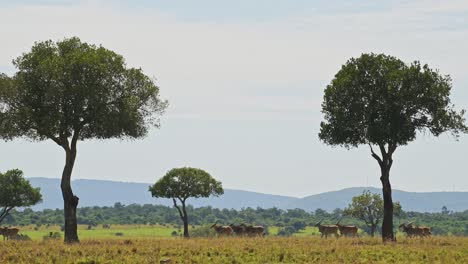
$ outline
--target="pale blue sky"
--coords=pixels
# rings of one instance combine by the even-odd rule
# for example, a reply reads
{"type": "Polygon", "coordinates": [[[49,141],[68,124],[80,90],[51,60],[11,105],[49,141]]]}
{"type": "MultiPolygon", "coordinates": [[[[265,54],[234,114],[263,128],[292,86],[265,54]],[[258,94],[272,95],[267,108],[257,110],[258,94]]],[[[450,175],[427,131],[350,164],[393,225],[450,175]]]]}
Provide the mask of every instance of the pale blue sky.
{"type": "MultiPolygon", "coordinates": [[[[287,195],[301,196],[355,186],[380,186],[378,168],[366,147],[350,150],[329,147],[319,141],[317,135],[322,116],[320,112],[323,90],[343,63],[349,58],[365,52],[387,53],[408,61],[419,60],[453,77],[453,102],[460,108],[468,109],[468,33],[468,2],[464,1],[341,1],[242,0],[238,1],[203,0],[195,1],[104,1],[0,1],[0,34],[2,38],[0,53],[0,72],[14,73],[11,60],[29,49],[34,41],[77,36],[85,41],[103,45],[125,56],[129,65],[140,67],[149,75],[156,77],[161,88],[162,97],[170,101],[170,107],[163,119],[161,129],[152,131],[147,138],[137,141],[104,141],[80,142],[76,169],[72,178],[106,179],[124,181],[153,182],[172,167],[191,166],[203,168],[222,181],[225,187],[287,195]]],[[[468,151],[468,136],[462,136],[458,142],[446,134],[437,139],[422,134],[416,142],[397,151],[391,178],[394,188],[412,191],[468,191],[468,179],[464,165],[468,151]]],[[[0,143],[0,171],[17,167],[24,170],[27,177],[60,177],[64,159],[62,150],[52,142],[34,143],[15,139],[15,142],[0,143]]]]}

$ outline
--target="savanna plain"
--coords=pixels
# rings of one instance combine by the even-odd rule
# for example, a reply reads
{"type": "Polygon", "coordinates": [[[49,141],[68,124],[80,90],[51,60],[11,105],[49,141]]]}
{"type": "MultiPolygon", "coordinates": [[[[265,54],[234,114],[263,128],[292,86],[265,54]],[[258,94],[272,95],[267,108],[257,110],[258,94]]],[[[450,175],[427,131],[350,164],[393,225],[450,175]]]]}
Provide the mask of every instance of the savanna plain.
{"type": "Polygon", "coordinates": [[[468,263],[468,237],[436,236],[429,238],[408,238],[399,234],[397,243],[382,244],[381,238],[374,238],[363,236],[356,238],[322,238],[316,235],[316,230],[311,228],[296,236],[286,237],[279,237],[272,235],[260,238],[244,237],[227,237],[193,238],[187,239],[171,236],[174,229],[170,227],[128,226],[114,226],[110,229],[86,230],[83,226],[80,230],[81,243],[69,245],[63,243],[62,239],[47,239],[47,234],[54,231],[54,228],[39,230],[29,230],[25,229],[23,233],[28,235],[33,240],[27,241],[5,241],[0,248],[0,263],[159,263],[468,263]]]}

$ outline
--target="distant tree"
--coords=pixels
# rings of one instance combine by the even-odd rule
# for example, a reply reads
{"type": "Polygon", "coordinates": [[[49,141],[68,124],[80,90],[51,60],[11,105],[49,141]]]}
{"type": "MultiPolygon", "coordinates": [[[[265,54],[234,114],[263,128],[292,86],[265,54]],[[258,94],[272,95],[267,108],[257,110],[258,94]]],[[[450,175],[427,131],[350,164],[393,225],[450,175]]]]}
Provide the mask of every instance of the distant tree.
{"type": "Polygon", "coordinates": [[[296,231],[304,230],[306,227],[306,223],[303,221],[296,221],[292,223],[292,225],[296,231]]]}
{"type": "Polygon", "coordinates": [[[314,213],[317,218],[325,218],[329,217],[329,213],[326,211],[320,208],[317,208],[314,213]]]}
{"type": "Polygon", "coordinates": [[[450,212],[446,206],[443,206],[441,210],[441,213],[445,215],[450,214],[450,212]]]}
{"type": "Polygon", "coordinates": [[[285,237],[291,236],[298,231],[292,226],[287,226],[283,228],[282,228],[278,231],[277,236],[287,236],[285,237]]]}
{"type": "MultiPolygon", "coordinates": [[[[352,203],[347,206],[343,212],[344,215],[351,216],[359,219],[365,222],[368,227],[370,231],[370,235],[373,237],[378,226],[384,215],[384,203],[380,195],[374,194],[367,190],[363,192],[363,194],[352,198],[352,203]]],[[[398,202],[393,205],[394,208],[393,213],[398,216],[402,210],[401,206],[398,202]]]]}
{"type": "Polygon", "coordinates": [[[384,241],[395,241],[393,230],[393,204],[389,177],[393,161],[393,154],[399,146],[406,145],[416,139],[417,132],[428,131],[436,137],[447,131],[457,136],[468,131],[463,115],[466,111],[456,112],[450,100],[451,80],[450,76],[443,76],[439,72],[417,62],[408,65],[394,57],[381,54],[364,54],[358,58],[351,58],[339,71],[325,90],[324,99],[322,106],[325,120],[321,124],[319,138],[327,144],[332,145],[338,145],[350,148],[365,144],[369,145],[372,156],[379,164],[381,171],[381,177],[384,205],[384,215],[382,227],[382,237],[384,241]],[[372,150],[373,145],[378,147],[380,151],[380,156],[372,150]]]}
{"type": "Polygon", "coordinates": [[[153,197],[160,198],[172,198],[174,206],[177,210],[184,225],[184,237],[189,237],[188,224],[188,217],[186,207],[186,202],[189,197],[195,198],[208,197],[212,195],[217,196],[222,195],[224,192],[221,182],[217,181],[208,173],[200,169],[185,167],[183,168],[175,168],[169,171],[151,187],[149,189],[153,197]],[[181,203],[181,208],[178,204],[177,201],[181,203]]]}
{"type": "Polygon", "coordinates": [[[331,214],[332,217],[337,219],[341,218],[343,214],[343,210],[339,208],[337,208],[333,210],[331,214]]]}
{"type": "Polygon", "coordinates": [[[0,173],[0,223],[8,216],[11,210],[16,207],[25,207],[32,206],[42,201],[42,196],[39,188],[33,188],[28,180],[23,177],[23,171],[16,169],[12,170],[9,170],[4,173],[0,173]]]}
{"type": "Polygon", "coordinates": [[[64,241],[68,243],[78,242],[76,211],[79,199],[73,192],[71,186],[71,177],[77,154],[77,142],[81,140],[119,138],[140,138],[146,135],[150,127],[159,127],[159,118],[168,104],[159,98],[159,88],[155,85],[154,80],[144,74],[141,69],[127,68],[123,57],[103,47],[88,44],[75,37],[56,42],[48,41],[35,43],[31,50],[14,60],[13,64],[18,70],[12,78],[0,73],[0,138],[9,139],[20,136],[39,141],[50,139],[65,151],[65,164],[62,175],[61,188],[64,201],[65,235],[64,241]]]}

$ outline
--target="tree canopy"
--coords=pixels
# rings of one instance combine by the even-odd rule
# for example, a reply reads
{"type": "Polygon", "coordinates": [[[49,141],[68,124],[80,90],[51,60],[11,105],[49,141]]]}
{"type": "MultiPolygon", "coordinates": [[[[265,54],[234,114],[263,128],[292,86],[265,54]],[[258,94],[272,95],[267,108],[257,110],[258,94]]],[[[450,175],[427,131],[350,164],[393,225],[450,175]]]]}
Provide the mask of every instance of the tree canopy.
{"type": "Polygon", "coordinates": [[[103,47],[84,43],[75,37],[56,42],[50,41],[36,42],[30,52],[24,54],[13,61],[14,66],[19,70],[11,78],[4,74],[0,75],[0,101],[3,107],[2,115],[3,123],[1,136],[20,135],[36,140],[53,139],[58,145],[63,145],[64,138],[75,136],[80,140],[93,138],[98,139],[130,137],[135,138],[145,136],[150,126],[159,126],[159,118],[167,106],[167,102],[159,99],[159,88],[154,84],[154,80],[144,74],[141,69],[127,68],[124,58],[116,53],[103,47]]]}
{"type": "Polygon", "coordinates": [[[407,144],[415,139],[418,131],[429,131],[436,136],[448,131],[456,135],[468,131],[463,115],[465,111],[456,112],[449,97],[452,85],[450,75],[440,75],[439,71],[430,69],[428,65],[422,65],[417,61],[409,65],[394,57],[381,54],[364,54],[360,57],[350,59],[335,76],[331,83],[325,90],[324,100],[322,106],[322,111],[325,115],[325,121],[321,122],[320,139],[331,145],[341,145],[347,147],[355,147],[361,144],[389,145],[394,148],[407,144]]]}
{"type": "Polygon", "coordinates": [[[185,168],[175,168],[169,171],[151,187],[149,189],[153,197],[160,198],[171,198],[184,224],[184,236],[189,237],[188,228],[188,217],[186,209],[186,200],[191,197],[194,198],[199,198],[212,196],[218,196],[224,193],[221,182],[217,181],[208,173],[203,170],[195,168],[183,167],[185,168]],[[182,207],[181,209],[177,203],[177,200],[181,203],[182,207]]]}
{"type": "Polygon", "coordinates": [[[21,170],[16,169],[12,170],[9,170],[4,173],[0,173],[0,224],[14,207],[27,207],[32,206],[42,201],[42,196],[40,193],[40,188],[34,188],[30,185],[29,181],[24,178],[21,170]]]}
{"type": "Polygon", "coordinates": [[[169,171],[150,188],[153,197],[160,198],[176,198],[182,201],[187,199],[190,197],[195,198],[208,197],[212,195],[216,196],[221,195],[224,193],[221,182],[217,181],[208,173],[201,169],[185,167],[186,168],[175,168],[169,171]]]}

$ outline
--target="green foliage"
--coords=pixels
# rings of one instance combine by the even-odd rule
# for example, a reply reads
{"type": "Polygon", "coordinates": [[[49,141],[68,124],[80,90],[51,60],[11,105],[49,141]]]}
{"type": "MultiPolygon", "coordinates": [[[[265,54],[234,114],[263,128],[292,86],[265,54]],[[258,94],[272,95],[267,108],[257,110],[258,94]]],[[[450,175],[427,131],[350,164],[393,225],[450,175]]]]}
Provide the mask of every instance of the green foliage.
{"type": "Polygon", "coordinates": [[[196,229],[191,230],[191,236],[194,237],[216,237],[217,234],[213,228],[211,228],[211,225],[203,225],[201,226],[194,228],[196,229]]]}
{"type": "Polygon", "coordinates": [[[60,232],[49,232],[49,234],[45,236],[43,236],[43,240],[45,241],[50,240],[61,240],[62,236],[60,232]]]}
{"type": "Polygon", "coordinates": [[[190,197],[196,198],[207,197],[211,195],[218,196],[224,193],[221,182],[217,181],[206,172],[200,169],[186,167],[184,168],[174,168],[168,172],[152,186],[150,187],[150,191],[153,197],[162,198],[178,198],[184,201],[190,197]]]}
{"type": "Polygon", "coordinates": [[[287,236],[285,237],[291,236],[298,231],[297,229],[292,226],[287,226],[283,228],[282,228],[278,231],[277,236],[287,236]]]}
{"type": "MultiPolygon", "coordinates": [[[[374,194],[369,191],[364,191],[362,195],[359,195],[352,198],[352,202],[343,212],[344,215],[351,216],[361,220],[370,228],[371,235],[373,235],[375,229],[380,223],[383,217],[384,213],[384,204],[383,200],[379,194],[374,194]]],[[[394,215],[400,216],[402,211],[401,206],[398,202],[394,204],[394,215]]]]}
{"type": "Polygon", "coordinates": [[[26,207],[34,205],[42,201],[42,196],[39,188],[33,188],[29,182],[23,176],[23,171],[16,169],[10,170],[4,173],[0,173],[0,209],[1,207],[0,216],[0,223],[5,219],[13,208],[18,207],[26,207]]]}
{"type": "Polygon", "coordinates": [[[319,138],[329,145],[342,145],[346,147],[355,147],[361,144],[373,144],[381,146],[389,145],[395,147],[408,144],[416,138],[416,132],[427,130],[436,136],[444,132],[450,131],[455,135],[468,131],[463,115],[465,111],[458,112],[454,110],[449,97],[451,88],[451,78],[440,74],[437,70],[432,70],[426,65],[422,65],[416,61],[409,65],[394,57],[381,54],[364,54],[358,58],[351,58],[341,69],[325,90],[324,100],[322,106],[322,111],[325,116],[325,121],[321,123],[319,138]]]}
{"type": "Polygon", "coordinates": [[[25,53],[12,62],[18,70],[12,78],[5,75],[0,75],[0,102],[5,106],[2,110],[2,125],[0,133],[4,138],[20,135],[36,140],[51,139],[61,144],[64,139],[77,134],[80,140],[92,138],[102,139],[115,137],[119,138],[126,137],[136,138],[144,136],[147,132],[149,125],[159,126],[159,114],[163,113],[168,103],[159,99],[159,89],[150,78],[143,74],[142,69],[127,68],[123,57],[105,48],[85,43],[76,37],[56,42],[48,41],[35,43],[30,52],[25,53]]]}

